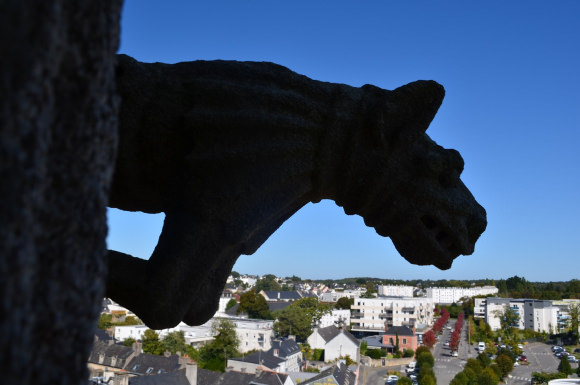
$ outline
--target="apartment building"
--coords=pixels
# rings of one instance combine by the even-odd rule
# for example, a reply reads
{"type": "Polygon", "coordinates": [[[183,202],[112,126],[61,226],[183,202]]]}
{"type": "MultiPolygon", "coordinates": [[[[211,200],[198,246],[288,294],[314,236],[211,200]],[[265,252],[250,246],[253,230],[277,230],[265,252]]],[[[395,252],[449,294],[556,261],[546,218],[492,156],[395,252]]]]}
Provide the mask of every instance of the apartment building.
{"type": "Polygon", "coordinates": [[[410,286],[400,285],[378,285],[378,292],[379,296],[396,297],[413,297],[415,287],[410,286]]]}
{"type": "Polygon", "coordinates": [[[426,297],[420,297],[416,298],[410,297],[379,297],[375,298],[357,298],[351,307],[352,313],[351,317],[352,331],[369,332],[385,332],[385,327],[401,326],[416,327],[424,325],[429,325],[433,323],[433,314],[434,304],[432,298],[426,297]]]}
{"type": "Polygon", "coordinates": [[[432,298],[435,304],[450,304],[459,302],[463,298],[467,297],[469,298],[482,295],[492,295],[498,293],[498,288],[494,286],[481,286],[477,287],[464,288],[460,287],[434,287],[426,289],[426,296],[432,298]]]}
{"type": "Polygon", "coordinates": [[[551,300],[520,299],[489,297],[483,298],[475,299],[475,306],[474,315],[484,319],[494,331],[501,328],[500,318],[497,316],[504,312],[506,307],[515,311],[518,316],[517,323],[511,326],[521,329],[528,329],[548,333],[557,332],[566,328],[568,315],[566,304],[556,305],[551,300]]]}

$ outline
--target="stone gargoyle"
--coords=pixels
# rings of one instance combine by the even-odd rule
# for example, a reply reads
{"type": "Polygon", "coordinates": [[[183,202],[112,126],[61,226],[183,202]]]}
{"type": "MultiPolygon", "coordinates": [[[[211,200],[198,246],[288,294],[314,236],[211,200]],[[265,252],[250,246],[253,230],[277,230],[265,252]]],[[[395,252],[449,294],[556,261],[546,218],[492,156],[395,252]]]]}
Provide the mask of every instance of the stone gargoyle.
{"type": "Polygon", "coordinates": [[[475,243],[486,227],[486,213],[459,178],[465,164],[458,151],[441,148],[425,134],[444,97],[444,87],[433,81],[417,81],[390,91],[367,85],[360,88],[311,80],[276,64],[255,62],[201,61],[170,64],[139,62],[123,54],[118,57],[117,85],[121,98],[119,149],[109,206],[124,210],[166,214],[165,222],[157,246],[148,261],[110,250],[107,295],[133,311],[151,328],[167,328],[183,321],[189,324],[201,324],[213,315],[226,280],[239,255],[254,253],[282,223],[308,203],[330,198],[348,214],[357,214],[381,236],[390,237],[400,254],[412,263],[448,269],[456,257],[473,253],[475,243]]]}

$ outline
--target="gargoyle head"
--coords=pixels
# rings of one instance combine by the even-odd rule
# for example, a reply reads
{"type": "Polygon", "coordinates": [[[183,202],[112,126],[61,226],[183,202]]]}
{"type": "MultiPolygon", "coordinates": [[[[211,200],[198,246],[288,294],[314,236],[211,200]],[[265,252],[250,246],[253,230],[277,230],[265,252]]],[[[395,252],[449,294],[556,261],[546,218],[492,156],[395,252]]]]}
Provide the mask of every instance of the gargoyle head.
{"type": "Polygon", "coordinates": [[[433,81],[418,81],[389,92],[372,86],[364,86],[363,91],[367,93],[369,102],[366,107],[366,122],[363,129],[352,134],[357,145],[347,147],[349,160],[343,185],[336,193],[336,202],[345,209],[346,214],[360,214],[367,225],[375,228],[378,234],[390,237],[400,254],[412,263],[420,265],[432,264],[441,269],[449,269],[456,256],[473,254],[475,243],[487,226],[486,213],[460,179],[464,164],[463,159],[457,151],[442,148],[429,138],[425,132],[444,98],[444,88],[433,81]]]}

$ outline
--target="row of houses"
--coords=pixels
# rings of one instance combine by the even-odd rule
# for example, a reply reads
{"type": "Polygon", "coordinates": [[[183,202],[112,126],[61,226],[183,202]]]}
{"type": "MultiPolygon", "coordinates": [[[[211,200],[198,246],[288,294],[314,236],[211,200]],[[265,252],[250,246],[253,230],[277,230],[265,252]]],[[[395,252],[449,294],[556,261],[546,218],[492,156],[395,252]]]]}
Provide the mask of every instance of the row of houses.
{"type": "Polygon", "coordinates": [[[526,299],[501,298],[497,297],[488,297],[486,298],[476,298],[474,302],[474,317],[483,319],[494,331],[501,328],[500,315],[508,308],[512,309],[518,316],[516,323],[512,326],[522,330],[527,329],[539,332],[555,333],[569,329],[569,309],[570,305],[580,305],[580,300],[571,299],[558,301],[548,300],[526,299]]]}

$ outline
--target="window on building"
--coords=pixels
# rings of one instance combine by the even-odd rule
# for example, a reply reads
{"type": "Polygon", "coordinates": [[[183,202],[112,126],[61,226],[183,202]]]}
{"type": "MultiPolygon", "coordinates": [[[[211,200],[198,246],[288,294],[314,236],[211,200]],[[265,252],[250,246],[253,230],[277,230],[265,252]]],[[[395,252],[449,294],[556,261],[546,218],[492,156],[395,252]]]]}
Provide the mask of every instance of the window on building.
{"type": "Polygon", "coordinates": [[[146,372],[146,374],[151,374],[154,370],[154,368],[153,367],[149,367],[146,372]]]}

